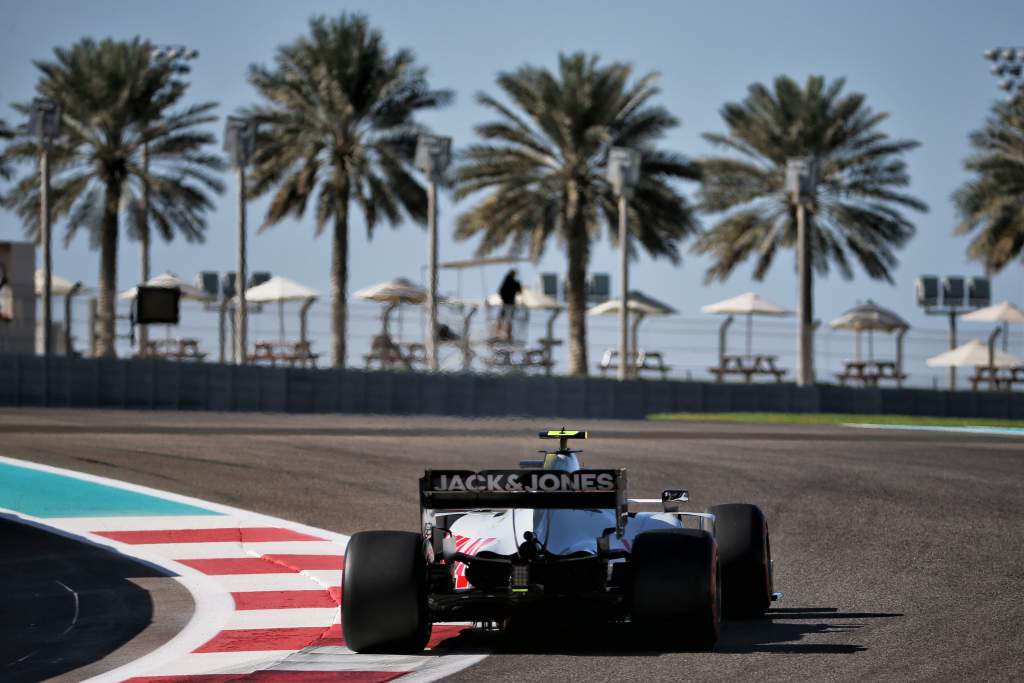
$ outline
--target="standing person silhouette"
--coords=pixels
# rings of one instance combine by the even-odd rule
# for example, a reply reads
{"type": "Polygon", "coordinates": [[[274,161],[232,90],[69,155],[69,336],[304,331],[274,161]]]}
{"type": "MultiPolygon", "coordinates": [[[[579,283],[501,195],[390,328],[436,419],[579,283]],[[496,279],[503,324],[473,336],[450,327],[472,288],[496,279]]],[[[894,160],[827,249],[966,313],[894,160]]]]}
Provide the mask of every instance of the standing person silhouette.
{"type": "Polygon", "coordinates": [[[501,337],[508,341],[512,340],[512,323],[514,318],[516,297],[522,290],[521,283],[516,279],[516,269],[510,269],[506,275],[499,288],[498,292],[502,302],[502,308],[498,323],[497,336],[501,337]]]}

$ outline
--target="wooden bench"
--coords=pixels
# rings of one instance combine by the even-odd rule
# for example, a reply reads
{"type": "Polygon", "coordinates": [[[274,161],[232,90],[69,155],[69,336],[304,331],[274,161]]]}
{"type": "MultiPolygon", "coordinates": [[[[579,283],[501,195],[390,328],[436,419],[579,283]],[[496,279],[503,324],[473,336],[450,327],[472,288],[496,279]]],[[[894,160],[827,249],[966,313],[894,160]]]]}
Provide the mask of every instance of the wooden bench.
{"type": "MultiPolygon", "coordinates": [[[[662,379],[667,379],[667,375],[672,366],[665,364],[662,352],[641,350],[633,354],[633,362],[631,370],[639,377],[640,373],[645,371],[661,373],[662,379]]],[[[610,370],[618,370],[618,351],[614,349],[606,349],[598,366],[603,377],[610,370]]]]}
{"type": "Polygon", "coordinates": [[[135,356],[141,358],[157,358],[166,360],[187,361],[201,362],[209,355],[199,350],[198,340],[192,339],[160,339],[148,341],[145,346],[135,356]]]}
{"type": "Polygon", "coordinates": [[[866,387],[877,387],[881,380],[894,380],[898,387],[902,387],[902,382],[907,378],[907,374],[897,370],[896,363],[889,361],[845,361],[843,372],[834,374],[841,386],[845,386],[846,381],[850,380],[862,383],[866,387]]]}
{"type": "Polygon", "coordinates": [[[773,376],[776,382],[781,383],[788,370],[775,367],[775,362],[778,356],[768,355],[738,356],[726,355],[721,358],[720,365],[708,368],[710,373],[715,376],[715,381],[721,383],[727,375],[742,375],[746,383],[752,383],[754,376],[773,376]]]}
{"type": "Polygon", "coordinates": [[[418,343],[400,344],[395,342],[387,335],[376,335],[371,344],[371,352],[363,355],[365,368],[370,369],[374,362],[383,370],[398,368],[410,371],[414,370],[414,365],[426,365],[427,361],[425,347],[418,343]]]}
{"type": "Polygon", "coordinates": [[[1009,368],[990,367],[986,365],[975,366],[975,374],[968,378],[974,391],[978,391],[978,385],[983,382],[988,383],[990,390],[1012,390],[1015,384],[1020,384],[1024,387],[1024,366],[1009,368]]]}
{"type": "Polygon", "coordinates": [[[267,363],[274,367],[280,362],[293,367],[297,365],[304,367],[311,364],[314,368],[319,355],[312,353],[309,342],[260,341],[254,344],[254,352],[247,356],[249,363],[267,363]]]}

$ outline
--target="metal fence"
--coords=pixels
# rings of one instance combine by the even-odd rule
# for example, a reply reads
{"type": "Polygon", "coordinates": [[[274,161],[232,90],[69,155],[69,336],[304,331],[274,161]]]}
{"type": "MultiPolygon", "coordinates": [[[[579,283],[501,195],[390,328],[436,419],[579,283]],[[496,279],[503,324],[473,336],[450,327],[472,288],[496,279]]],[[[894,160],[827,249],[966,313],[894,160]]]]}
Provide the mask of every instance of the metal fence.
{"type": "MultiPolygon", "coordinates": [[[[711,379],[708,368],[717,364],[720,316],[686,317],[676,316],[647,319],[640,328],[639,347],[662,352],[673,379],[702,381],[711,379]]],[[[909,375],[906,386],[937,389],[949,387],[946,368],[928,368],[924,360],[948,349],[948,332],[943,328],[913,327],[904,340],[904,369],[909,375]]],[[[184,302],[182,308],[182,324],[176,327],[152,326],[150,339],[168,336],[196,339],[210,361],[218,358],[218,315],[194,302],[184,302]]],[[[778,366],[790,370],[786,378],[793,378],[796,359],[796,329],[794,320],[755,319],[754,323],[754,352],[778,356],[778,366]]],[[[845,360],[855,358],[855,334],[823,327],[816,333],[815,360],[818,382],[833,383],[845,360]]],[[[349,366],[361,367],[363,357],[380,328],[380,305],[354,300],[349,305],[349,366]]],[[[617,346],[617,323],[614,316],[599,316],[588,319],[588,347],[591,372],[597,375],[597,365],[605,349],[617,346]]],[[[309,311],[309,334],[315,352],[321,353],[321,365],[329,361],[330,326],[329,301],[320,301],[309,311]]],[[[405,341],[422,341],[425,324],[420,309],[407,306],[392,316],[391,334],[405,341]]],[[[278,338],[277,306],[266,306],[263,312],[250,315],[249,342],[278,338]]],[[[74,349],[84,355],[88,355],[88,302],[82,298],[73,305],[74,349]]],[[[483,369],[480,359],[488,352],[483,340],[493,334],[485,326],[482,312],[473,317],[472,338],[482,340],[473,346],[479,355],[475,367],[483,369]]],[[[879,333],[873,337],[874,358],[892,361],[896,355],[893,336],[879,333]]],[[[546,312],[533,312],[525,335],[531,344],[545,334],[546,312]]],[[[959,335],[960,344],[972,338],[986,339],[993,326],[962,323],[959,335]]],[[[462,368],[461,354],[454,345],[442,345],[442,367],[454,371],[462,368]]],[[[744,343],[743,321],[738,319],[730,329],[729,352],[742,353],[744,343]]],[[[1015,355],[1024,356],[1024,329],[1010,328],[1008,350],[1015,355]]],[[[286,307],[286,322],[289,339],[298,339],[298,305],[286,307]]],[[[567,366],[567,344],[556,348],[554,374],[565,374],[567,366]]],[[[567,339],[567,317],[564,312],[557,320],[554,336],[567,339]]],[[[124,358],[133,354],[125,338],[118,345],[118,354],[124,358]]],[[[442,310],[442,320],[459,331],[459,325],[442,310]]],[[[867,357],[869,345],[867,333],[861,339],[862,355],[867,357]]],[[[970,370],[960,371],[959,387],[965,387],[970,370]]],[[[127,321],[119,321],[119,333],[128,335],[127,321]]],[[[127,308],[120,311],[126,318],[127,308]]]]}
{"type": "Polygon", "coordinates": [[[656,412],[720,412],[743,411],[859,413],[1024,419],[1024,392],[955,392],[914,389],[858,389],[824,385],[800,388],[792,384],[720,384],[666,380],[619,382],[611,379],[556,377],[511,377],[494,375],[285,368],[124,359],[50,358],[27,355],[0,354],[0,406],[61,406],[70,407],[322,413],[430,414],[473,417],[514,415],[546,417],[639,419],[656,412]]]}

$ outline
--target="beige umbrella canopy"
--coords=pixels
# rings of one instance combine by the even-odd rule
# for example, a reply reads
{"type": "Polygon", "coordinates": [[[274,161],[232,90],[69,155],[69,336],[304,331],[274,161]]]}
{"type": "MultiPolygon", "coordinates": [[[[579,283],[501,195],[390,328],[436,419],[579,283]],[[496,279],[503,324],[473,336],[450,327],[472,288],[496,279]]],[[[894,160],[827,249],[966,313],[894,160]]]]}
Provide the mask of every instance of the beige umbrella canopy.
{"type": "MultiPolygon", "coordinates": [[[[646,316],[664,316],[678,313],[674,308],[639,291],[630,291],[628,297],[628,310],[634,314],[632,328],[631,341],[633,353],[637,352],[638,348],[637,339],[637,331],[640,324],[646,316]]],[[[597,305],[587,310],[587,315],[593,316],[600,315],[617,314],[621,309],[621,299],[612,299],[597,305]]]]}
{"type": "MultiPolygon", "coordinates": [[[[392,311],[401,304],[410,304],[417,305],[425,303],[427,296],[427,292],[425,288],[415,284],[408,279],[399,277],[389,281],[376,284],[355,292],[354,296],[361,299],[375,301],[387,304],[382,313],[382,336],[389,336],[389,319],[392,311]]],[[[439,301],[443,301],[443,297],[438,297],[439,301]]]]}
{"type": "Polygon", "coordinates": [[[909,324],[896,313],[877,304],[869,299],[866,303],[858,304],[830,322],[830,328],[851,330],[857,333],[856,346],[856,359],[860,361],[860,335],[861,331],[867,331],[869,336],[869,360],[873,359],[873,331],[896,332],[909,329],[909,324]]]}
{"type": "Polygon", "coordinates": [[[422,304],[426,299],[427,294],[426,289],[415,284],[405,278],[400,277],[386,282],[379,283],[355,292],[354,296],[361,299],[393,304],[422,304]]]}
{"type": "Polygon", "coordinates": [[[961,319],[968,322],[981,322],[1002,323],[1003,345],[1003,351],[1007,351],[1009,334],[1008,325],[1013,324],[1024,324],[1024,311],[1011,303],[1005,301],[1000,303],[976,310],[962,316],[961,319]]]}
{"type": "Polygon", "coordinates": [[[956,348],[927,359],[926,364],[930,367],[968,367],[992,365],[994,367],[1014,367],[1024,364],[1021,359],[1008,353],[992,349],[992,354],[990,359],[990,347],[982,341],[974,339],[956,348]]]}
{"type": "MultiPolygon", "coordinates": [[[[182,299],[201,301],[211,301],[212,297],[203,290],[181,279],[173,273],[167,271],[148,280],[143,285],[149,287],[176,288],[180,290],[182,299]]],[[[137,295],[137,287],[133,287],[120,293],[117,297],[122,300],[134,300],[137,295]]]]}
{"type": "MultiPolygon", "coordinates": [[[[51,294],[54,296],[67,296],[77,284],[59,276],[51,274],[51,294]]],[[[43,269],[37,269],[34,274],[34,288],[36,296],[43,296],[45,284],[45,274],[43,269]]],[[[76,294],[81,294],[87,292],[87,288],[79,286],[75,291],[76,294]]]]}
{"type": "MultiPolygon", "coordinates": [[[[784,316],[792,315],[790,311],[761,297],[752,291],[709,305],[703,306],[700,310],[705,313],[728,315],[746,315],[746,355],[750,358],[752,350],[752,319],[753,315],[784,316]]],[[[720,355],[724,355],[724,325],[720,340],[723,345],[720,350],[720,355]]]]}
{"type": "Polygon", "coordinates": [[[1004,302],[976,310],[961,316],[961,320],[972,322],[989,322],[1024,323],[1024,310],[1009,302],[1004,302]]]}
{"type": "MultiPolygon", "coordinates": [[[[675,309],[639,291],[631,291],[628,296],[628,308],[630,312],[645,315],[669,315],[677,313],[675,309]]],[[[587,310],[587,315],[593,316],[618,313],[621,308],[621,301],[617,299],[610,299],[587,310]]]]}
{"type": "Polygon", "coordinates": [[[275,276],[265,282],[246,290],[245,295],[247,302],[256,303],[278,302],[279,330],[279,337],[282,342],[285,338],[285,331],[283,307],[285,301],[304,301],[308,303],[302,307],[301,318],[302,340],[305,341],[306,331],[305,315],[309,305],[319,297],[319,292],[282,276],[275,276]]]}

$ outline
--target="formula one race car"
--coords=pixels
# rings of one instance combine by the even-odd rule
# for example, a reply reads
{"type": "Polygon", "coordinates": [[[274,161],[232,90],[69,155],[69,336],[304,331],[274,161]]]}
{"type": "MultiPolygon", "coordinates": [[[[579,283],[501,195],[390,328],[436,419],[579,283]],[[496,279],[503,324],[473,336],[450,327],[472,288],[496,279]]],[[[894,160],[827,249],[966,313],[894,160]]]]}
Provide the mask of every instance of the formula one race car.
{"type": "Polygon", "coordinates": [[[721,617],[750,617],[763,614],[782,593],[774,593],[769,538],[765,516],[754,504],[717,505],[702,513],[680,510],[688,498],[687,490],[664,490],[660,499],[627,499],[625,469],[584,469],[568,440],[588,438],[585,431],[542,431],[542,439],[559,439],[559,447],[535,461],[523,461],[517,470],[427,470],[420,481],[422,532],[372,531],[354,534],[348,543],[342,590],[342,627],[347,646],[358,652],[402,653],[423,650],[434,622],[463,621],[500,624],[526,613],[586,615],[588,619],[627,621],[666,647],[708,649],[718,640],[721,617]],[[659,504],[660,512],[632,512],[629,505],[659,504]]]}

